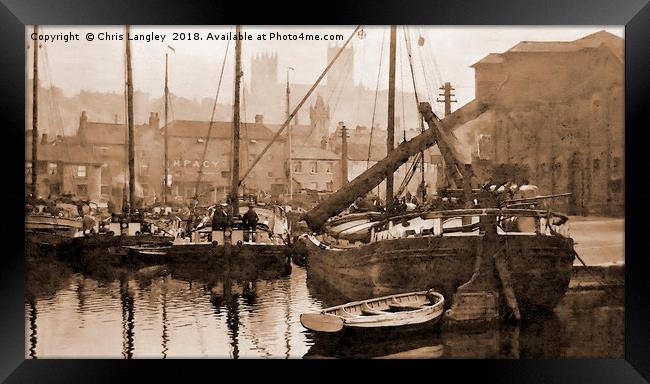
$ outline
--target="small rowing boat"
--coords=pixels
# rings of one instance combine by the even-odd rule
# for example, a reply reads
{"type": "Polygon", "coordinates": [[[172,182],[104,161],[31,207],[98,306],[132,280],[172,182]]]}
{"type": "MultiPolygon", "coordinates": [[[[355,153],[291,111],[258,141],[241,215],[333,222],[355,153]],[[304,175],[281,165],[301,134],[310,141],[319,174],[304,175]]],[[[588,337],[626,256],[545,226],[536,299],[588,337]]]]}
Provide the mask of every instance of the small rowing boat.
{"type": "Polygon", "coordinates": [[[421,324],[436,320],[442,316],[444,308],[444,299],[443,294],[430,290],[415,292],[405,293],[349,303],[324,309],[318,313],[311,313],[301,314],[300,318],[301,324],[306,328],[318,332],[338,332],[345,328],[373,328],[394,327],[421,324]]]}

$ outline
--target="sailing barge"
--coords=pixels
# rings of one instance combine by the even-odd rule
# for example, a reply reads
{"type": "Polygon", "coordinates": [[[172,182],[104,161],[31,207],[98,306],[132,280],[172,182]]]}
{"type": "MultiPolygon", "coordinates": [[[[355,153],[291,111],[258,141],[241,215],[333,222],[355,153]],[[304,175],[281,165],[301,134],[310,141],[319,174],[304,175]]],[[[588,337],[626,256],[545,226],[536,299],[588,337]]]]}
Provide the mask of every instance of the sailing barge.
{"type": "Polygon", "coordinates": [[[415,290],[432,288],[444,295],[451,307],[446,317],[460,321],[496,321],[501,314],[519,319],[540,310],[550,310],[562,299],[568,287],[575,255],[572,239],[562,234],[566,216],[545,210],[510,208],[496,204],[489,192],[465,197],[472,208],[443,210],[433,209],[399,214],[371,215],[357,215],[349,220],[329,218],[342,211],[359,196],[364,196],[410,157],[437,142],[447,165],[454,165],[456,173],[450,175],[457,186],[467,191],[471,174],[458,158],[428,103],[420,103],[420,112],[430,128],[413,139],[401,144],[385,158],[335,193],[303,217],[313,232],[299,238],[307,253],[307,272],[313,286],[333,291],[351,300],[415,290]]]}

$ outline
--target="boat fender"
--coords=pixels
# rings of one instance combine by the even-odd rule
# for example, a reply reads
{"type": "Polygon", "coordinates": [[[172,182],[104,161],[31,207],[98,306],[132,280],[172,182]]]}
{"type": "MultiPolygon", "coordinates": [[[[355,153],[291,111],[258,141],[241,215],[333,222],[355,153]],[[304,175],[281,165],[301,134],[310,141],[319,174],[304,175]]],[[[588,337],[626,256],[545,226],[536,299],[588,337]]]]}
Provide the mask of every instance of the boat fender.
{"type": "Polygon", "coordinates": [[[217,247],[219,244],[217,240],[213,240],[215,241],[212,241],[212,245],[215,247],[217,247]]]}
{"type": "Polygon", "coordinates": [[[236,242],[237,246],[242,246],[243,244],[244,243],[240,240],[236,242]]]}

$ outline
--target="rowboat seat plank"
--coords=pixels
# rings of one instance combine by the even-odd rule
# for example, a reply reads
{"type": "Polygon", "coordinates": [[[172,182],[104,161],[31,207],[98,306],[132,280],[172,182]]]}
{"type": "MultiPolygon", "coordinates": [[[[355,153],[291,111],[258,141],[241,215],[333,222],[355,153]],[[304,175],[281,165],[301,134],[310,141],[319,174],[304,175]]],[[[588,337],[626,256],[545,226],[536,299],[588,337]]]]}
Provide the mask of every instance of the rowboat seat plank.
{"type": "Polygon", "coordinates": [[[428,303],[425,301],[410,301],[400,302],[393,298],[389,304],[389,308],[393,310],[402,311],[414,310],[421,309],[423,305],[425,305],[428,303]]]}
{"type": "Polygon", "coordinates": [[[336,312],[336,315],[343,317],[355,317],[355,315],[349,312],[343,308],[336,312]]]}
{"type": "Polygon", "coordinates": [[[392,303],[388,305],[391,309],[399,311],[406,311],[417,310],[422,309],[422,305],[418,306],[419,305],[399,304],[392,304],[392,303]]]}
{"type": "Polygon", "coordinates": [[[380,310],[377,310],[370,308],[365,302],[362,308],[362,314],[367,315],[373,316],[374,315],[384,315],[387,313],[380,310]]]}

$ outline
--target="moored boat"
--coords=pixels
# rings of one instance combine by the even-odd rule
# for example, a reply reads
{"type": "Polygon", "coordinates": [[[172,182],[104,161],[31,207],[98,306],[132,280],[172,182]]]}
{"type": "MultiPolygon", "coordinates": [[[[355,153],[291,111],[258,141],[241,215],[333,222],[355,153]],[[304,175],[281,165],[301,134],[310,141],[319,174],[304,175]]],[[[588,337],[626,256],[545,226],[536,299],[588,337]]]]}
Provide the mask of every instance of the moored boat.
{"type": "Polygon", "coordinates": [[[375,295],[385,295],[403,291],[433,287],[450,299],[447,304],[453,303],[453,294],[463,285],[478,286],[487,291],[506,285],[512,287],[518,308],[525,316],[535,311],[552,309],[563,297],[570,282],[574,257],[573,241],[559,233],[560,229],[552,221],[559,216],[545,211],[528,210],[470,209],[466,210],[433,211],[414,217],[404,216],[378,223],[372,230],[373,241],[367,244],[359,243],[343,246],[325,243],[312,235],[304,235],[301,240],[308,250],[308,276],[312,284],[325,290],[333,289],[339,294],[352,300],[375,295]],[[472,217],[484,223],[471,232],[461,228],[450,232],[442,226],[452,218],[472,217]],[[527,218],[538,224],[534,229],[520,228],[527,218]]]}
{"type": "Polygon", "coordinates": [[[311,313],[301,314],[300,319],[301,323],[305,328],[318,332],[338,332],[345,328],[389,328],[422,324],[437,320],[442,316],[445,302],[443,295],[432,290],[398,294],[355,302],[348,303],[341,305],[324,309],[318,313],[311,313]]]}

